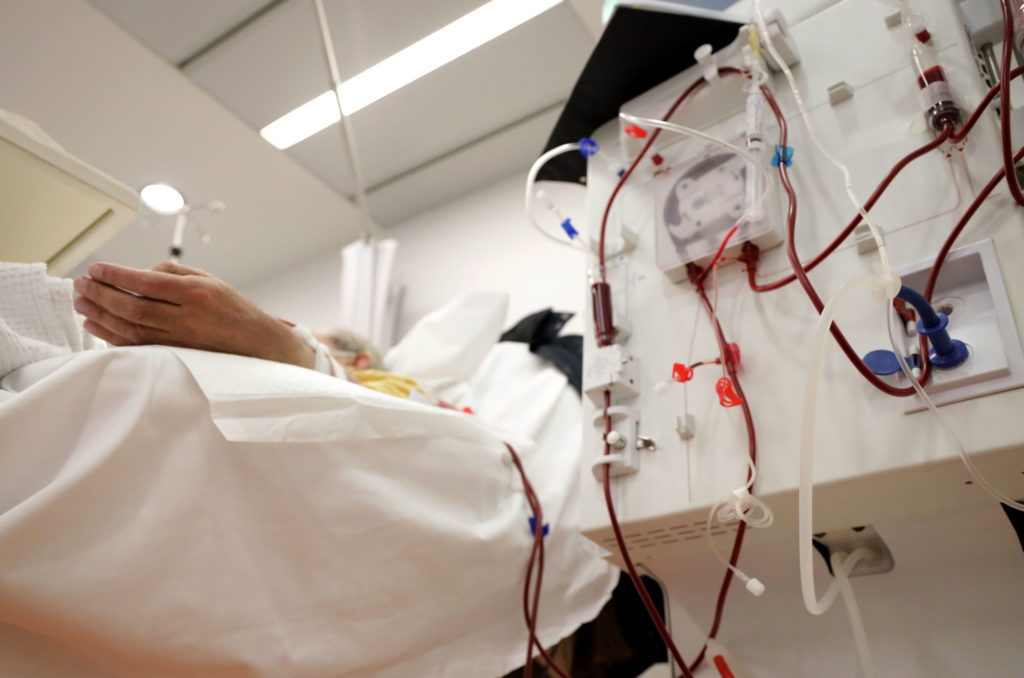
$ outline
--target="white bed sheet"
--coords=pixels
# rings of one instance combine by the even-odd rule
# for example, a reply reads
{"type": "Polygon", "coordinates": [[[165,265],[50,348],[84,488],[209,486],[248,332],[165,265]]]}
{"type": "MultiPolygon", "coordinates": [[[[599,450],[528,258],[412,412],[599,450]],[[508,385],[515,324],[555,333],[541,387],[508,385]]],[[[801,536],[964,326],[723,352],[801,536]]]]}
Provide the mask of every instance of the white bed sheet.
{"type": "Polygon", "coordinates": [[[0,399],[0,653],[5,675],[32,676],[498,676],[522,663],[526,643],[521,611],[522,581],[530,544],[527,503],[501,440],[515,437],[551,525],[539,634],[551,644],[597,614],[619,578],[578,532],[579,401],[560,376],[519,345],[500,344],[486,358],[465,393],[478,418],[400,400],[306,370],[239,357],[167,348],[115,349],[54,358],[16,370],[0,386],[18,394],[0,399]],[[507,432],[487,424],[486,418],[502,419],[507,432]]]}

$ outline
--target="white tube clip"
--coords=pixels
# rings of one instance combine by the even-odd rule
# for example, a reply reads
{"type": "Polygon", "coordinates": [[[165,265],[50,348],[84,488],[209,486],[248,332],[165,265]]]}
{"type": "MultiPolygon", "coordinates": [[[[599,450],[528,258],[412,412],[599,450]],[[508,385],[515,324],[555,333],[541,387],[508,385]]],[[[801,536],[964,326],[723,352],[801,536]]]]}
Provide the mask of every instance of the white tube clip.
{"type": "Polygon", "coordinates": [[[717,63],[714,55],[712,46],[709,44],[703,44],[695,50],[694,57],[697,63],[702,67],[704,79],[709,83],[713,82],[719,77],[717,63]]]}

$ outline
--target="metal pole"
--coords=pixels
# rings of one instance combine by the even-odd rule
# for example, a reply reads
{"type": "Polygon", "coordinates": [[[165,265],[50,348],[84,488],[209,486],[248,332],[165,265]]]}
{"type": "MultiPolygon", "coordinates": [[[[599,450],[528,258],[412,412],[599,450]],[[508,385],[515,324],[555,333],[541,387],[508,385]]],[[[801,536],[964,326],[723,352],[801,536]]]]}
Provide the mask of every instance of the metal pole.
{"type": "Polygon", "coordinates": [[[355,187],[355,200],[361,215],[361,223],[364,241],[369,242],[375,233],[376,228],[369,213],[361,168],[358,160],[355,140],[350,121],[344,112],[340,91],[341,80],[336,60],[335,52],[322,0],[314,0],[326,59],[339,112],[343,141],[355,187]]]}
{"type": "Polygon", "coordinates": [[[183,253],[183,240],[187,222],[188,207],[184,206],[176,215],[170,250],[170,255],[169,260],[173,263],[178,263],[183,253]]]}

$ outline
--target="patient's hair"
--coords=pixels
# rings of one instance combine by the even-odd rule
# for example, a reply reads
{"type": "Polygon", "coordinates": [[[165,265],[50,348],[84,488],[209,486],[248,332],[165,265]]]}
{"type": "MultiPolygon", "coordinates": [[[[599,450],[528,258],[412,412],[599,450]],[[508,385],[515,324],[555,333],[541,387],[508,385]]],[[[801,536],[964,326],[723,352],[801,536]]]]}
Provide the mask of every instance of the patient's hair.
{"type": "Polygon", "coordinates": [[[331,350],[356,353],[363,352],[370,356],[370,369],[384,369],[380,352],[372,342],[363,336],[347,328],[337,327],[329,330],[326,334],[330,337],[331,350]]]}

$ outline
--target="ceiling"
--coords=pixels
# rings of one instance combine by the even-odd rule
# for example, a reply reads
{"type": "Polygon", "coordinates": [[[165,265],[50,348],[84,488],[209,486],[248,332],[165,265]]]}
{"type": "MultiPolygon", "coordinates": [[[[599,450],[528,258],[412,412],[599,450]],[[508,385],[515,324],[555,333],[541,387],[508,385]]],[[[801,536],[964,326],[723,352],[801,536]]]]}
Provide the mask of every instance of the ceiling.
{"type": "MultiPolygon", "coordinates": [[[[516,172],[525,172],[542,149],[563,104],[597,39],[601,0],[569,0],[352,115],[351,119],[373,219],[384,226],[397,223],[516,172]]],[[[313,0],[90,0],[92,4],[131,39],[217,103],[252,133],[330,87],[313,0]]],[[[338,217],[324,219],[329,200],[310,210],[296,198],[284,229],[279,219],[265,226],[227,190],[232,177],[215,174],[256,171],[251,167],[232,167],[234,150],[211,146],[205,182],[179,180],[191,189],[185,197],[226,201],[227,211],[200,219],[213,236],[209,246],[186,240],[187,261],[213,269],[236,285],[246,284],[355,237],[358,220],[351,209],[339,209],[338,217]],[[225,264],[234,233],[246,233],[246,248],[259,241],[268,253],[225,264]],[[325,221],[340,221],[346,226],[325,232],[325,221]]],[[[352,76],[483,4],[484,0],[324,0],[342,79],[352,76]]],[[[284,164],[302,169],[287,181],[304,185],[310,181],[330,190],[344,202],[355,194],[339,126],[334,125],[283,152],[258,139],[284,164]]],[[[133,265],[151,265],[158,232],[168,234],[158,249],[166,248],[170,225],[141,228],[141,218],[97,253],[97,258],[111,258],[133,265]]],[[[106,170],[136,188],[153,180],[137,167],[127,174],[114,168],[106,170]]],[[[242,201],[260,200],[263,195],[251,190],[242,201]]],[[[194,127],[206,124],[200,116],[190,121],[194,127]]],[[[19,5],[18,0],[0,0],[0,5],[19,5]]],[[[163,159],[149,157],[157,168],[163,159]]]]}

